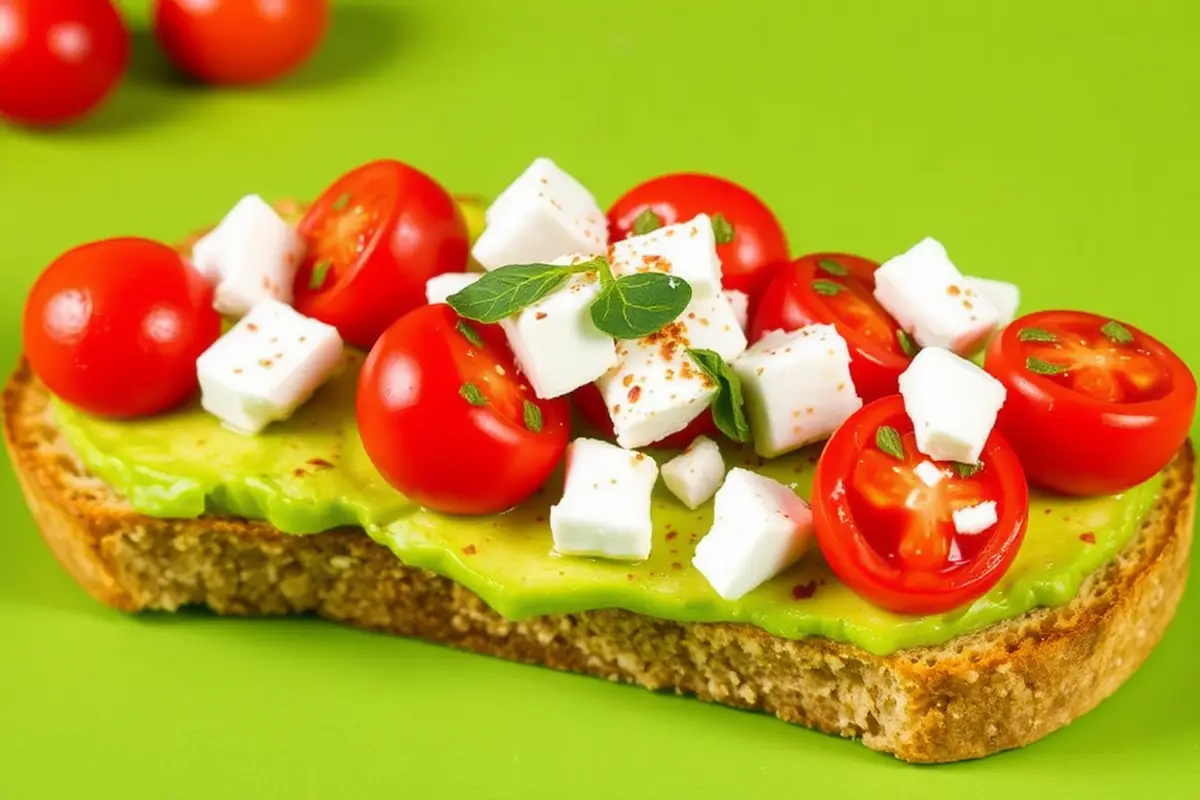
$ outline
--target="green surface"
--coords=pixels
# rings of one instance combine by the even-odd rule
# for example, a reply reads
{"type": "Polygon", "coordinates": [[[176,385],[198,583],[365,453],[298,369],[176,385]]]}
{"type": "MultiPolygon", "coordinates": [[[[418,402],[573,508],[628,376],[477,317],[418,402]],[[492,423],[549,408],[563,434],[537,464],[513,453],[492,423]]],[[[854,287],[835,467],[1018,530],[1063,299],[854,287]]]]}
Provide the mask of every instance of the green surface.
{"type": "MultiPolygon", "coordinates": [[[[389,487],[367,457],[354,422],[354,398],[362,355],[348,351],[344,369],[292,418],[253,438],[230,432],[196,403],[174,414],[137,421],[101,420],[56,403],[57,422],[86,466],[129,499],[136,510],[155,517],[188,518],[216,509],[239,517],[266,519],[285,532],[301,535],[357,524],[409,565],[429,569],[464,585],[509,619],[616,607],[664,619],[706,622],[748,622],[788,639],[817,634],[883,654],[909,647],[937,644],[1039,606],[1069,603],[1087,576],[1121,551],[1153,503],[1162,480],[1157,477],[1118,496],[1071,500],[1035,492],[1030,498],[1029,527],[1016,560],[993,589],[968,606],[921,617],[892,614],[859,597],[834,577],[815,546],[797,564],[733,603],[720,598],[692,565],[696,542],[712,527],[712,501],[691,512],[658,482],[653,500],[654,544],[650,558],[639,564],[554,556],[547,518],[562,492],[560,475],[542,492],[504,515],[449,517],[416,507],[389,487]],[[810,587],[812,595],[801,600],[792,596],[794,586],[810,587]]],[[[725,463],[755,469],[809,497],[819,447],[763,462],[750,446],[725,446],[725,463]]],[[[650,451],[661,465],[679,451],[650,451]]]]}
{"type": "MultiPolygon", "coordinates": [[[[143,34],[134,74],[120,97],[87,125],[52,136],[0,130],[0,218],[6,240],[3,358],[16,360],[20,305],[37,270],[64,248],[119,232],[169,238],[220,215],[242,193],[310,195],[345,169],[378,155],[398,156],[430,171],[454,189],[494,193],[536,154],[550,155],[608,200],[641,177],[685,167],[725,174],[758,190],[784,220],[795,250],[848,249],[885,257],[932,233],[969,272],[1019,281],[1027,307],[1082,306],[1145,327],[1200,365],[1191,256],[1200,211],[1197,110],[1199,7],[1187,0],[970,3],[951,0],[705,4],[674,2],[423,2],[345,3],[327,49],[307,73],[268,92],[216,93],[168,83],[143,34]]],[[[1200,649],[1200,600],[1190,591],[1165,640],[1124,688],[1074,725],[1025,750],[967,764],[922,769],[767,718],[303,620],[234,622],[193,614],[130,619],[97,606],[62,574],[37,539],[12,480],[4,480],[7,543],[0,564],[0,797],[379,797],[755,797],[827,793],[915,798],[1200,796],[1200,695],[1193,686],[1200,649]]]]}

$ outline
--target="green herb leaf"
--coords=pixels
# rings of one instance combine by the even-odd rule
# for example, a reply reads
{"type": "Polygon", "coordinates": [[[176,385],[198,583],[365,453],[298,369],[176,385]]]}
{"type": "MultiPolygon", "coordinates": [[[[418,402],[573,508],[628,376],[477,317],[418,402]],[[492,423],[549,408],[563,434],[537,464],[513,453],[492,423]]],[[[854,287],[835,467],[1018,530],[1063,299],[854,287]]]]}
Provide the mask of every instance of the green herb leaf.
{"type": "Polygon", "coordinates": [[[331,262],[326,259],[316,262],[310,276],[308,285],[310,290],[319,290],[324,284],[331,266],[331,262]]]}
{"type": "Polygon", "coordinates": [[[331,205],[332,210],[340,212],[347,207],[351,199],[350,192],[345,192],[335,199],[331,205]]]}
{"type": "Polygon", "coordinates": [[[903,460],[905,455],[902,438],[896,429],[890,426],[882,426],[877,430],[875,439],[877,447],[883,452],[899,460],[903,460]]]}
{"type": "Polygon", "coordinates": [[[575,266],[558,266],[542,264],[510,265],[487,272],[472,284],[447,298],[447,303],[462,316],[475,321],[487,323],[497,322],[537,302],[561,287],[573,274],[595,268],[595,261],[575,266]]]}
{"type": "Polygon", "coordinates": [[[825,279],[818,279],[812,282],[812,288],[818,294],[828,296],[835,295],[842,291],[844,287],[834,281],[825,279]]]}
{"type": "Polygon", "coordinates": [[[921,349],[908,332],[899,328],[896,332],[896,338],[904,354],[910,358],[915,356],[921,349]]]}
{"type": "Polygon", "coordinates": [[[1111,320],[1101,327],[1101,332],[1114,343],[1120,345],[1131,343],[1134,337],[1130,330],[1116,321],[1111,320]]]}
{"type": "Polygon", "coordinates": [[[700,368],[717,386],[717,394],[714,398],[711,407],[712,418],[718,429],[733,441],[748,442],[751,434],[749,423],[744,410],[744,400],[740,378],[718,353],[704,349],[688,349],[687,353],[700,368]]]}
{"type": "Polygon", "coordinates": [[[480,348],[484,347],[484,343],[478,332],[465,321],[459,320],[455,327],[457,331],[474,346],[480,348]]]}
{"type": "Polygon", "coordinates": [[[1035,374],[1052,376],[1060,374],[1066,371],[1066,367],[1056,364],[1034,357],[1030,357],[1026,359],[1026,368],[1031,372],[1035,374]]]}
{"type": "Polygon", "coordinates": [[[540,433],[543,428],[543,417],[540,407],[531,401],[525,400],[523,411],[525,425],[528,430],[534,433],[540,433]]]}
{"type": "Polygon", "coordinates": [[[634,220],[632,230],[634,235],[643,235],[649,233],[662,227],[663,221],[652,209],[646,208],[634,220]]]}
{"type": "Polygon", "coordinates": [[[460,388],[459,393],[471,406],[482,406],[486,405],[487,401],[481,390],[474,383],[466,382],[460,388]]]}
{"type": "Polygon", "coordinates": [[[623,276],[606,284],[590,308],[591,319],[598,329],[618,339],[637,339],[653,334],[675,320],[686,308],[692,297],[692,290],[686,280],[657,271],[623,276]]]}
{"type": "Polygon", "coordinates": [[[848,269],[835,261],[828,259],[820,259],[817,266],[823,271],[830,275],[837,276],[846,276],[848,273],[848,269]]]}
{"type": "Polygon", "coordinates": [[[954,468],[959,477],[963,479],[969,479],[979,472],[982,467],[982,464],[972,464],[961,462],[954,462],[954,468]]]}
{"type": "Polygon", "coordinates": [[[1057,341],[1057,337],[1051,332],[1041,328],[1023,328],[1018,333],[1018,340],[1024,342],[1045,342],[1052,343],[1057,341]]]}
{"type": "Polygon", "coordinates": [[[717,213],[711,219],[715,243],[719,245],[732,242],[735,232],[733,225],[729,222],[723,214],[717,213]]]}

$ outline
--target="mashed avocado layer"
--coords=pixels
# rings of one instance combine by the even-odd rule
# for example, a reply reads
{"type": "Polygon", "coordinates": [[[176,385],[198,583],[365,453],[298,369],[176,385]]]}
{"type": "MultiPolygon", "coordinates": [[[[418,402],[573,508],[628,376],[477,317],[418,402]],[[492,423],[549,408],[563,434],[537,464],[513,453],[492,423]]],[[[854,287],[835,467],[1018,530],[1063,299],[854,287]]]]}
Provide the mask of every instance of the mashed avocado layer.
{"type": "MultiPolygon", "coordinates": [[[[351,353],[345,369],[293,418],[254,438],[231,433],[197,406],[168,416],[130,422],[99,420],[59,403],[55,409],[60,426],[85,464],[122,494],[144,515],[186,519],[209,513],[266,520],[285,532],[302,536],[345,525],[359,526],[407,565],[429,569],[468,587],[504,616],[514,618],[616,607],[662,619],[703,622],[746,622],[786,639],[818,634],[881,654],[919,645],[933,645],[1035,608],[1069,603],[1087,575],[1111,559],[1128,542],[1152,504],[1162,479],[1158,477],[1121,495],[1079,500],[1032,493],[1029,529],[1015,564],[989,593],[972,604],[946,614],[910,617],[888,613],[861,599],[832,575],[815,545],[800,563],[734,603],[722,600],[690,564],[696,543],[710,527],[712,503],[690,512],[659,484],[654,503],[655,537],[652,558],[639,565],[552,556],[547,510],[562,492],[559,476],[538,496],[504,515],[469,518],[447,517],[415,506],[386,485],[365,454],[354,421],[354,393],[361,354],[351,353]]],[[[818,450],[810,449],[764,463],[748,449],[725,446],[726,465],[751,467],[808,495],[818,450]]],[[[672,454],[654,452],[661,465],[672,454]]]]}

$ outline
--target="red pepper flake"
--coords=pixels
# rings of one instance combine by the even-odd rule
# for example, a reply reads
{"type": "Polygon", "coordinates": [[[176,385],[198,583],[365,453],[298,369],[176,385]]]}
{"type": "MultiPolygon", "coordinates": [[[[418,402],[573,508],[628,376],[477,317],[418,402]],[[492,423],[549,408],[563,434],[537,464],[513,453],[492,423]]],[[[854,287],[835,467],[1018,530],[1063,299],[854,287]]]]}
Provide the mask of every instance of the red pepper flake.
{"type": "Polygon", "coordinates": [[[333,468],[334,464],[322,458],[314,458],[308,460],[307,463],[312,466],[324,469],[333,468]]]}
{"type": "Polygon", "coordinates": [[[1043,510],[1045,515],[1049,515],[1053,513],[1053,511],[1051,508],[1047,508],[1043,510]]]}
{"type": "Polygon", "coordinates": [[[636,577],[633,573],[627,573],[627,578],[629,581],[633,581],[637,578],[636,577]]]}
{"type": "Polygon", "coordinates": [[[461,549],[464,555],[471,556],[475,555],[477,552],[477,547],[473,544],[469,544],[461,549]]]}
{"type": "Polygon", "coordinates": [[[539,516],[535,517],[535,522],[541,523],[545,522],[545,517],[543,516],[539,516]]]}
{"type": "Polygon", "coordinates": [[[953,285],[953,284],[947,287],[947,294],[951,296],[958,296],[961,294],[961,290],[957,285],[953,285]]]}
{"type": "Polygon", "coordinates": [[[669,541],[674,539],[678,536],[677,532],[672,530],[666,534],[665,539],[669,541]]]}
{"type": "Polygon", "coordinates": [[[233,370],[233,374],[238,375],[243,374],[244,370],[241,368],[234,368],[233,370]]]}
{"type": "Polygon", "coordinates": [[[539,311],[535,313],[535,319],[540,320],[547,318],[548,314],[545,312],[539,311]]]}
{"type": "Polygon", "coordinates": [[[683,565],[679,562],[672,562],[671,568],[675,570],[683,570],[683,565]]]}
{"type": "Polygon", "coordinates": [[[623,377],[622,381],[622,385],[627,388],[630,387],[634,379],[633,373],[628,373],[623,377]]]}
{"type": "Polygon", "coordinates": [[[269,368],[273,365],[273,361],[269,359],[262,359],[257,362],[259,366],[265,368],[269,368]]]}
{"type": "Polygon", "coordinates": [[[811,598],[815,593],[817,586],[815,581],[811,581],[805,584],[798,584],[793,587],[792,592],[793,599],[802,600],[811,598]]]}
{"type": "Polygon", "coordinates": [[[1096,540],[1094,532],[1086,532],[1079,535],[1080,541],[1090,544],[1095,544],[1096,540]]]}
{"type": "Polygon", "coordinates": [[[634,386],[630,388],[627,396],[630,403],[636,403],[640,397],[641,393],[641,386],[634,386]]]}
{"type": "Polygon", "coordinates": [[[247,323],[246,327],[249,332],[255,332],[259,330],[258,324],[253,323],[247,323]]]}
{"type": "Polygon", "coordinates": [[[295,477],[302,477],[308,474],[306,471],[300,468],[296,468],[293,473],[295,477]]]}

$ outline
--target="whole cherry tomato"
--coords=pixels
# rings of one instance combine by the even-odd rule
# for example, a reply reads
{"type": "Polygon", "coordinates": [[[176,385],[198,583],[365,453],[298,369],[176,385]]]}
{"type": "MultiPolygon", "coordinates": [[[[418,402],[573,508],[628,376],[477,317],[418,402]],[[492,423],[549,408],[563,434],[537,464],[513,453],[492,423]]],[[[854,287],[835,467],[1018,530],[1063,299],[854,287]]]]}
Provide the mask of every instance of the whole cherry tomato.
{"type": "Polygon", "coordinates": [[[410,499],[436,511],[454,514],[488,514],[507,510],[537,492],[564,457],[569,435],[569,404],[565,398],[537,399],[518,372],[509,351],[495,348],[446,304],[425,305],[401,318],[381,336],[363,365],[357,397],[357,421],[366,453],[387,482],[410,499]]]}
{"type": "Polygon", "coordinates": [[[710,175],[691,173],[676,173],[655,178],[630,190],[615,202],[608,212],[611,241],[618,241],[655,227],[686,221],[702,213],[714,218],[718,242],[717,251],[722,263],[723,289],[747,292],[752,301],[769,276],[770,268],[788,260],[788,247],[782,227],[768,207],[750,191],[732,182],[710,175]]]}
{"type": "Polygon", "coordinates": [[[1024,473],[1014,451],[999,433],[993,432],[984,447],[978,471],[962,471],[955,465],[939,463],[940,479],[931,487],[914,469],[927,459],[917,451],[913,427],[899,394],[870,403],[851,416],[831,437],[818,461],[811,492],[815,531],[822,551],[832,571],[856,593],[880,607],[902,614],[931,614],[953,610],[985,594],[1005,573],[1017,553],[1028,523],[1028,491],[1024,473]],[[988,529],[972,535],[957,534],[952,512],[986,502],[995,502],[998,521],[988,529]]]}
{"type": "Polygon", "coordinates": [[[363,165],[340,178],[311,205],[297,228],[308,244],[308,256],[299,269],[294,288],[295,306],[300,312],[337,327],[348,343],[368,350],[384,330],[404,314],[426,303],[426,281],[441,273],[465,270],[469,256],[467,227],[453,198],[434,180],[418,170],[397,161],[383,160],[363,165]]]}
{"type": "Polygon", "coordinates": [[[157,0],[154,21],[155,35],[166,54],[182,71],[199,80],[210,83],[236,85],[255,84],[275,80],[295,70],[313,54],[325,34],[330,14],[328,0],[157,0]]]}
{"type": "Polygon", "coordinates": [[[1169,463],[1187,439],[1197,403],[1197,384],[1190,370],[1167,346],[1132,326],[1090,313],[1058,310],[1030,313],[1013,322],[993,341],[986,355],[985,368],[1006,386],[1007,395],[996,422],[1020,457],[1032,484],[1068,495],[1091,495],[1117,493],[1148,479],[1169,463]]]}
{"type": "Polygon", "coordinates": [[[220,317],[212,307],[212,290],[208,282],[171,247],[143,239],[121,237],[81,246],[59,257],[37,279],[25,304],[23,324],[24,348],[32,368],[51,392],[71,404],[96,415],[126,418],[162,413],[186,402],[198,391],[196,360],[220,335],[220,317]]]}
{"type": "Polygon", "coordinates": [[[0,0],[0,115],[21,124],[39,126],[60,125],[80,118],[101,104],[119,82],[129,61],[130,37],[110,0],[0,0]]]}

